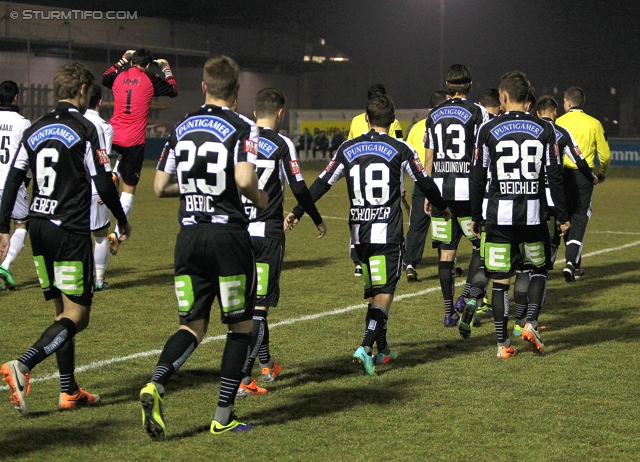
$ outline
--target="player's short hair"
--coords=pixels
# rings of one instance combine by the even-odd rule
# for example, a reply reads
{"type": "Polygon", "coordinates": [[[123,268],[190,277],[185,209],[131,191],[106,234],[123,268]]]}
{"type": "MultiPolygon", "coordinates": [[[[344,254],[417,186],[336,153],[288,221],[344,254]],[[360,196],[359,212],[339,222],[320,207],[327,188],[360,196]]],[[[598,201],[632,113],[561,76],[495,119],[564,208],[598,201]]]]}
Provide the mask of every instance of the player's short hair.
{"type": "Polygon", "coordinates": [[[203,72],[203,80],[207,87],[207,92],[213,97],[225,100],[230,99],[237,91],[239,84],[239,79],[240,69],[237,63],[230,57],[223,55],[219,55],[206,61],[203,72]]]}
{"type": "Polygon", "coordinates": [[[367,101],[366,108],[366,112],[370,125],[378,127],[390,127],[395,119],[395,109],[394,104],[390,97],[384,94],[380,95],[375,95],[367,101]]]}
{"type": "Polygon", "coordinates": [[[481,95],[480,100],[480,104],[484,107],[500,107],[499,92],[497,88],[489,88],[484,91],[481,95]]]}
{"type": "Polygon", "coordinates": [[[373,84],[368,90],[367,95],[367,99],[371,99],[373,96],[380,95],[386,95],[386,89],[384,85],[382,84],[373,84]]]}
{"type": "Polygon", "coordinates": [[[283,92],[274,88],[266,88],[257,92],[255,99],[255,109],[256,117],[261,118],[274,116],[279,110],[284,108],[286,99],[283,92]]]}
{"type": "Polygon", "coordinates": [[[536,96],[535,88],[530,83],[529,91],[527,94],[525,102],[530,104],[529,109],[532,110],[536,104],[537,99],[536,96]]]}
{"type": "Polygon", "coordinates": [[[19,94],[19,88],[16,82],[9,80],[0,83],[0,106],[8,106],[12,105],[15,98],[15,96],[19,94]]]}
{"type": "Polygon", "coordinates": [[[94,76],[86,65],[76,61],[63,66],[56,74],[53,81],[54,91],[59,100],[75,98],[83,85],[87,85],[87,90],[91,92],[91,87],[95,80],[94,76]]]}
{"type": "Polygon", "coordinates": [[[439,105],[447,100],[448,96],[447,92],[443,90],[440,90],[433,92],[430,98],[430,104],[432,108],[439,105]]]}
{"type": "Polygon", "coordinates": [[[88,108],[93,109],[95,109],[98,105],[102,98],[102,90],[101,85],[97,84],[92,86],[91,93],[88,108]]]}
{"type": "Polygon", "coordinates": [[[564,98],[570,102],[575,106],[583,106],[585,102],[585,94],[582,88],[577,86],[573,86],[564,91],[564,98]]]}
{"type": "Polygon", "coordinates": [[[530,84],[525,74],[521,71],[512,71],[502,75],[499,87],[499,91],[507,93],[511,101],[515,103],[523,103],[527,101],[529,90],[530,92],[530,84]]]}
{"type": "Polygon", "coordinates": [[[537,114],[557,110],[558,104],[554,97],[550,95],[542,95],[537,101],[535,110],[537,114]]]}
{"type": "Polygon", "coordinates": [[[459,64],[453,64],[448,70],[446,74],[446,87],[449,94],[453,95],[457,93],[466,95],[470,92],[471,88],[472,79],[470,70],[465,65],[459,64]]]}
{"type": "Polygon", "coordinates": [[[147,49],[142,48],[135,51],[131,59],[131,65],[138,65],[142,67],[145,67],[153,62],[154,58],[152,53],[147,49]]]}

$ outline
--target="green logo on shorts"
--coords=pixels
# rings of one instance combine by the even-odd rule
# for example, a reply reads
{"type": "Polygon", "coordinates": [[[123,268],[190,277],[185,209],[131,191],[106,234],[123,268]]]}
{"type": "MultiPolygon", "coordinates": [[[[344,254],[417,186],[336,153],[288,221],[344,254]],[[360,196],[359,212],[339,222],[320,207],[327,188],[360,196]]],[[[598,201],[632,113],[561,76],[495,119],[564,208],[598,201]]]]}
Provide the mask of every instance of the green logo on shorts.
{"type": "Polygon", "coordinates": [[[368,265],[364,262],[362,262],[362,272],[363,272],[362,276],[365,290],[367,290],[371,288],[371,282],[369,269],[368,265]]]}
{"type": "Polygon", "coordinates": [[[190,312],[194,303],[194,297],[191,277],[188,275],[174,276],[174,287],[176,296],[178,303],[178,311],[187,313],[190,312]]]}
{"type": "Polygon", "coordinates": [[[466,238],[470,239],[470,240],[475,238],[475,236],[472,231],[471,224],[472,220],[471,217],[460,217],[458,218],[457,219],[458,223],[462,231],[466,238]]]}
{"type": "Polygon", "coordinates": [[[238,310],[244,309],[245,303],[246,281],[246,275],[242,274],[233,276],[219,277],[219,282],[220,294],[219,301],[224,313],[229,313],[238,310]]]}
{"type": "Polygon", "coordinates": [[[80,295],[84,292],[83,277],[83,263],[80,261],[68,261],[58,262],[54,261],[54,270],[55,286],[62,292],[68,295],[80,295]]]}
{"type": "Polygon", "coordinates": [[[510,244],[501,244],[486,242],[485,247],[485,262],[487,270],[503,272],[509,272],[511,268],[510,244]]]}
{"type": "Polygon", "coordinates": [[[482,231],[481,233],[480,244],[480,256],[483,260],[485,258],[485,254],[486,236],[486,232],[482,231]]]}
{"type": "Polygon", "coordinates": [[[441,241],[446,243],[451,242],[452,234],[452,225],[451,220],[447,221],[443,218],[437,218],[435,217],[431,219],[431,227],[432,239],[436,241],[441,241]]]}
{"type": "Polygon", "coordinates": [[[371,285],[374,286],[379,285],[383,285],[387,284],[386,262],[386,258],[383,254],[379,256],[373,256],[369,258],[369,269],[371,285]]]}
{"type": "Polygon", "coordinates": [[[546,262],[546,258],[544,250],[544,246],[543,242],[536,242],[534,243],[524,243],[524,258],[525,262],[531,262],[534,266],[539,267],[543,266],[546,262]]]}
{"type": "Polygon", "coordinates": [[[262,296],[266,296],[268,291],[269,271],[269,264],[256,262],[257,282],[257,295],[262,296]]]}
{"type": "Polygon", "coordinates": [[[33,256],[34,263],[41,287],[44,289],[50,286],[50,282],[48,276],[45,264],[44,257],[42,256],[33,256]]]}

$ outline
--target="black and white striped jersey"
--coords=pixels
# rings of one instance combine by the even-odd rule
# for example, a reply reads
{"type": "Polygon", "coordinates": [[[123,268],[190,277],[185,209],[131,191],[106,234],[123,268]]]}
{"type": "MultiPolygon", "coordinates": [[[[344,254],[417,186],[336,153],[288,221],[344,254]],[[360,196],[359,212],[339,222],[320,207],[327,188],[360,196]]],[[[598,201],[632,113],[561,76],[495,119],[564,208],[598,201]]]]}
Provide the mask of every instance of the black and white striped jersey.
{"type": "Polygon", "coordinates": [[[446,201],[470,201],[471,171],[475,138],[480,125],[490,119],[485,107],[470,102],[463,98],[452,98],[435,107],[430,113],[427,119],[427,127],[425,135],[425,147],[434,151],[433,159],[432,176],[446,201]]]}
{"type": "Polygon", "coordinates": [[[8,107],[0,107],[0,190],[2,190],[11,165],[17,152],[24,132],[31,124],[29,120],[19,114],[17,105],[8,107]]]}
{"type": "Polygon", "coordinates": [[[295,197],[305,206],[305,210],[311,208],[311,216],[317,215],[317,210],[310,197],[300,167],[295,148],[290,139],[283,136],[269,128],[259,127],[259,134],[258,153],[256,167],[259,183],[259,189],[264,190],[269,198],[267,207],[262,211],[258,211],[248,199],[243,197],[244,208],[249,220],[248,230],[252,237],[262,237],[284,239],[283,221],[284,181],[288,183],[295,197]],[[306,192],[306,199],[300,196],[306,192]]]}
{"type": "Polygon", "coordinates": [[[342,177],[346,178],[349,197],[351,202],[349,222],[353,244],[401,244],[403,240],[403,221],[401,199],[403,177],[405,170],[429,200],[437,209],[444,210],[446,205],[432,179],[428,176],[421,163],[417,154],[406,142],[392,138],[385,133],[377,133],[373,130],[368,133],[344,142],[311,188],[311,193],[315,201],[319,198],[317,194],[318,189],[322,189],[320,196],[342,177]]]}
{"type": "Polygon", "coordinates": [[[478,134],[474,160],[472,202],[473,220],[479,222],[483,216],[487,224],[498,225],[539,225],[546,217],[545,179],[548,175],[551,190],[551,194],[558,211],[558,218],[560,222],[566,221],[566,209],[562,179],[562,160],[556,142],[556,134],[553,126],[546,122],[527,113],[512,110],[482,125],[478,134]],[[482,204],[487,183],[489,183],[485,211],[482,204]]]}
{"type": "MultiPolygon", "coordinates": [[[[551,124],[552,124],[555,130],[558,149],[563,163],[565,155],[574,163],[577,165],[578,169],[585,177],[589,182],[593,182],[594,176],[593,172],[580,150],[576,141],[568,130],[554,123],[553,119],[545,118],[541,119],[551,124]]],[[[547,202],[550,207],[554,207],[554,204],[550,189],[547,180],[546,194],[547,202]]],[[[565,194],[569,192],[566,190],[565,194]]]]}
{"type": "Polygon", "coordinates": [[[29,216],[48,219],[55,224],[72,233],[89,234],[91,194],[91,178],[99,174],[111,171],[108,154],[98,135],[95,126],[80,113],[75,106],[67,103],[59,103],[53,111],[39,119],[24,132],[22,142],[14,160],[13,166],[25,172],[31,171],[35,179],[29,216]]]}
{"type": "Polygon", "coordinates": [[[258,128],[252,121],[226,108],[210,105],[203,105],[199,110],[188,115],[175,126],[161,156],[157,169],[177,177],[180,194],[179,221],[182,226],[201,224],[231,225],[237,227],[246,228],[248,222],[234,176],[235,164],[239,162],[249,162],[255,164],[258,147],[258,128]]]}

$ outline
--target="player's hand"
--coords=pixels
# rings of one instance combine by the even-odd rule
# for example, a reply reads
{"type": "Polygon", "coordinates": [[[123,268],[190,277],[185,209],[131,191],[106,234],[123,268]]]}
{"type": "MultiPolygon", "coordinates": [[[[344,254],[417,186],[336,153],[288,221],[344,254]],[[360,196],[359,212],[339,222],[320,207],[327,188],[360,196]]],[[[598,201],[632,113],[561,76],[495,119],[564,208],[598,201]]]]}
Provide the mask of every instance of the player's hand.
{"type": "Polygon", "coordinates": [[[599,174],[597,175],[598,183],[603,183],[605,180],[605,176],[601,174],[599,174]]]}
{"type": "Polygon", "coordinates": [[[567,222],[563,223],[558,223],[558,227],[560,231],[560,236],[562,236],[566,235],[566,234],[570,228],[570,222],[567,222]]]}
{"type": "Polygon", "coordinates": [[[320,233],[318,236],[318,240],[319,239],[323,238],[326,234],[327,230],[327,226],[323,220],[321,223],[317,225],[317,228],[320,233]]]}
{"type": "Polygon", "coordinates": [[[443,218],[447,221],[451,220],[452,216],[452,213],[448,206],[444,211],[442,211],[443,218]]]}
{"type": "Polygon", "coordinates": [[[477,238],[481,238],[482,226],[481,222],[476,222],[472,221],[471,224],[471,228],[472,232],[477,238]]]}
{"type": "Polygon", "coordinates": [[[169,64],[167,60],[165,59],[158,59],[154,61],[160,68],[162,70],[169,67],[169,64]]]}
{"type": "Polygon", "coordinates": [[[118,240],[122,242],[131,237],[132,227],[130,223],[127,223],[123,228],[123,226],[119,224],[119,228],[120,232],[119,233],[118,240]]]}
{"type": "Polygon", "coordinates": [[[267,194],[264,190],[258,190],[258,201],[253,203],[258,210],[262,211],[266,208],[268,204],[269,198],[267,194]]]}
{"type": "Polygon", "coordinates": [[[284,230],[291,230],[299,223],[299,219],[292,213],[289,213],[285,219],[284,222],[284,230]]]}
{"type": "Polygon", "coordinates": [[[98,204],[100,205],[104,205],[104,203],[102,199],[98,198],[98,204]]]}
{"type": "Polygon", "coordinates": [[[599,183],[599,179],[597,175],[594,175],[592,181],[593,185],[597,185],[599,183]]]}
{"type": "Polygon", "coordinates": [[[427,200],[429,199],[425,199],[424,206],[424,212],[431,217],[432,209],[431,203],[427,200]]]}
{"type": "Polygon", "coordinates": [[[129,62],[132,58],[135,52],[135,50],[127,50],[122,57],[122,60],[126,62],[129,62]]]}
{"type": "Polygon", "coordinates": [[[10,235],[8,234],[0,234],[0,260],[3,261],[5,259],[9,249],[10,239],[10,235]]]}

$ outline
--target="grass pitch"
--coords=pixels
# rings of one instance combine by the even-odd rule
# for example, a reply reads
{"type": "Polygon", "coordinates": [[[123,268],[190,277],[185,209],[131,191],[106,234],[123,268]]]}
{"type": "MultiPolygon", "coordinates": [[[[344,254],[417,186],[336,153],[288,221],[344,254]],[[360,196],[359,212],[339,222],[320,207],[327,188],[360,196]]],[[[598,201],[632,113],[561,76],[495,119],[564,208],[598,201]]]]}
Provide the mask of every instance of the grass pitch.
{"type": "MultiPolygon", "coordinates": [[[[6,389],[0,390],[0,458],[28,460],[200,460],[223,457],[227,460],[525,460],[637,460],[640,443],[640,407],[638,403],[640,319],[636,304],[640,294],[640,231],[637,226],[640,197],[639,171],[613,171],[605,183],[596,187],[593,217],[588,229],[584,254],[585,276],[573,285],[565,284],[559,262],[550,277],[547,302],[540,318],[547,350],[543,357],[533,355],[519,339],[512,340],[520,355],[510,360],[497,360],[493,325],[489,317],[466,341],[442,327],[443,305],[438,283],[436,257],[428,244],[419,272],[423,282],[399,285],[389,321],[389,341],[400,352],[397,362],[378,367],[379,377],[365,377],[349,359],[361,340],[365,311],[360,278],[355,278],[348,255],[347,196],[343,180],[317,204],[329,227],[328,236],[317,241],[315,228],[307,217],[287,238],[280,306],[269,313],[272,353],[285,369],[266,396],[237,398],[236,413],[257,427],[249,433],[214,436],[207,432],[217,400],[223,329],[214,310],[209,335],[169,384],[165,401],[168,441],[153,444],[141,427],[138,392],[152,374],[161,347],[178,326],[172,268],[174,242],[177,231],[177,199],[156,199],[152,192],[153,164],[145,165],[132,216],[133,236],[109,262],[107,277],[112,289],[95,295],[90,327],[77,337],[77,380],[82,387],[103,397],[100,406],[62,413],[56,409],[59,389],[54,358],[50,358],[33,370],[29,418],[21,418],[8,402],[6,389]]],[[[27,246],[12,268],[19,290],[0,293],[0,361],[12,360],[28,348],[52,319],[53,307],[43,300],[27,246]]],[[[311,163],[303,166],[308,185],[324,165],[311,163]]],[[[468,265],[469,245],[462,243],[459,259],[460,266],[468,265]]],[[[293,207],[293,199],[287,194],[286,209],[293,207]]]]}

